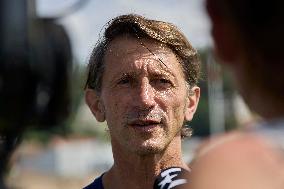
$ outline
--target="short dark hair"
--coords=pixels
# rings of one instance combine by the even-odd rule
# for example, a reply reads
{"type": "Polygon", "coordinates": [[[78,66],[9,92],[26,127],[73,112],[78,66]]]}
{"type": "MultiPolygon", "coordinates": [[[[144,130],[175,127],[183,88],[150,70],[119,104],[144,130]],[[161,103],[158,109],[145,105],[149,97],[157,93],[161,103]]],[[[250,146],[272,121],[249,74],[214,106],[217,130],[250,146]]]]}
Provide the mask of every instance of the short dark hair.
{"type": "MultiPolygon", "coordinates": [[[[200,75],[200,61],[199,56],[197,52],[191,45],[184,35],[181,33],[177,27],[170,23],[159,21],[154,20],[150,20],[138,15],[132,14],[125,15],[119,16],[110,21],[107,27],[101,40],[97,44],[94,49],[89,60],[88,69],[88,77],[84,88],[89,88],[94,90],[99,93],[101,91],[103,74],[104,72],[104,58],[106,51],[112,40],[119,36],[125,35],[129,35],[138,39],[143,38],[154,40],[166,45],[168,47],[175,53],[182,67],[186,82],[190,87],[195,86],[198,82],[200,75]]],[[[182,130],[182,137],[191,135],[191,129],[184,127],[182,130]]]]}

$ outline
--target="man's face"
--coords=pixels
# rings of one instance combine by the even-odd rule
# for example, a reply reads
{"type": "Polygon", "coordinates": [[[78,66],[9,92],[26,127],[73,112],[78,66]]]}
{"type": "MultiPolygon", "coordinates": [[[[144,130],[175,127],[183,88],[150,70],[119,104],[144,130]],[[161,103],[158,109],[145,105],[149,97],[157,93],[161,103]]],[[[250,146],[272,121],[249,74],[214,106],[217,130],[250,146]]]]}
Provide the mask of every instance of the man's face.
{"type": "Polygon", "coordinates": [[[105,68],[103,77],[101,93],[99,94],[97,106],[100,115],[106,119],[109,128],[111,139],[113,144],[121,146],[123,149],[143,155],[151,153],[157,153],[163,151],[175,137],[180,137],[180,132],[185,119],[191,120],[197,104],[199,95],[199,89],[197,89],[197,95],[189,96],[189,91],[179,61],[173,52],[168,48],[157,42],[150,40],[142,40],[143,46],[139,40],[132,37],[123,36],[113,40],[107,50],[104,60],[105,68]]]}

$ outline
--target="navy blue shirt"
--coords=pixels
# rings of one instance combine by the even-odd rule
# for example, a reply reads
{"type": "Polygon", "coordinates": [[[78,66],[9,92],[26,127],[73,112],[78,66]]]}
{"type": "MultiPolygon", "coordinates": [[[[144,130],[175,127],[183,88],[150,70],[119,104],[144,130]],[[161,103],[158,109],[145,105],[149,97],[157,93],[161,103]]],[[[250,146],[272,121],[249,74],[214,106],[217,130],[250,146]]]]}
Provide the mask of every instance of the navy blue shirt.
{"type": "Polygon", "coordinates": [[[89,185],[83,188],[84,189],[104,189],[102,180],[103,174],[101,176],[97,178],[89,185]]]}

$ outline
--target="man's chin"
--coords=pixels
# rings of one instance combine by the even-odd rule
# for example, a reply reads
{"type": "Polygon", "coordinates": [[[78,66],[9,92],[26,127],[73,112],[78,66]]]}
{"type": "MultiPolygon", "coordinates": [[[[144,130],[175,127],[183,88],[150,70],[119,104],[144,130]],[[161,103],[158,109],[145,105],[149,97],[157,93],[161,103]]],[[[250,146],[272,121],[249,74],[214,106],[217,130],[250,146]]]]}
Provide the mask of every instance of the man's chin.
{"type": "Polygon", "coordinates": [[[164,151],[166,147],[166,145],[162,144],[157,144],[157,142],[154,142],[152,143],[148,141],[146,141],[146,142],[140,145],[135,148],[132,149],[134,153],[135,153],[142,156],[151,155],[159,154],[160,153],[164,152],[164,151]]]}
{"type": "Polygon", "coordinates": [[[149,156],[162,153],[163,151],[163,150],[156,148],[149,148],[145,149],[139,149],[135,151],[136,154],[142,156],[149,156]]]}

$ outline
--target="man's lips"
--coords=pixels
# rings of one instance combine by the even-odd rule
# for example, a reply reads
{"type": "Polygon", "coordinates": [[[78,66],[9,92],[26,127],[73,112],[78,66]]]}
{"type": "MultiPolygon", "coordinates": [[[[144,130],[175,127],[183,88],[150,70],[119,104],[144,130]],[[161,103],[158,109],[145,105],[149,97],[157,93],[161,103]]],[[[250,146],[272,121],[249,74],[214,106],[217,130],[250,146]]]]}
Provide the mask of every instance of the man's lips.
{"type": "Polygon", "coordinates": [[[150,120],[137,120],[130,122],[129,125],[134,126],[144,127],[148,125],[156,125],[161,123],[160,121],[150,120]]]}
{"type": "Polygon", "coordinates": [[[136,120],[129,123],[129,125],[133,127],[144,127],[157,126],[162,123],[160,122],[162,121],[150,120],[136,120]]]}

